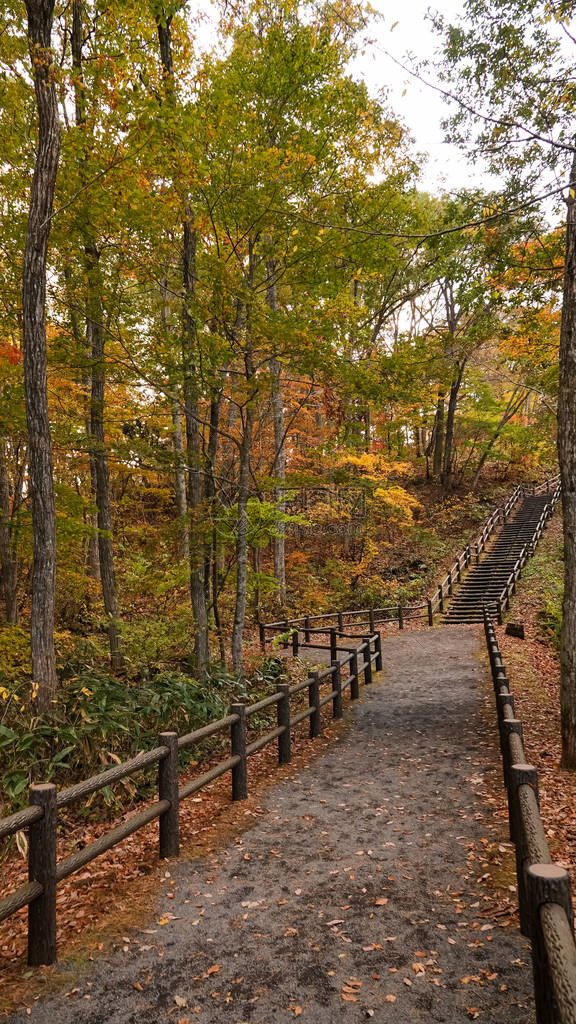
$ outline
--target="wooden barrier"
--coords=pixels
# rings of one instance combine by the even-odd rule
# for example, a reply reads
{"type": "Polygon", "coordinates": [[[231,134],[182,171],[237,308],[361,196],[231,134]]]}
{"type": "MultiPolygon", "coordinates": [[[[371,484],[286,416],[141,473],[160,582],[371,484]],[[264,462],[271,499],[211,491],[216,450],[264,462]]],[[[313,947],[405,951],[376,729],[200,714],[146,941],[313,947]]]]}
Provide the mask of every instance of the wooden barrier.
{"type": "Polygon", "coordinates": [[[538,776],[535,768],[526,761],[523,742],[522,723],[514,716],[514,703],[494,628],[487,607],[484,611],[484,627],[494,688],[505,784],[508,798],[510,835],[515,847],[520,923],[521,930],[531,941],[537,1024],[573,1024],[576,1020],[576,944],[574,940],[572,898],[568,872],[562,866],[552,863],[538,802],[538,776]]]}
{"type": "Polygon", "coordinates": [[[54,784],[36,784],[30,787],[30,806],[0,820],[0,840],[27,829],[29,846],[29,880],[0,901],[0,922],[28,906],[28,962],[33,966],[55,963],[57,957],[56,934],[57,884],[156,819],[159,823],[159,857],[176,857],[179,852],[179,804],[226,773],[231,772],[233,800],[245,800],[248,794],[248,761],[253,754],[273,742],[277,743],[279,765],[290,764],[292,731],[308,717],[310,738],[322,735],[322,707],[331,703],[333,719],[341,718],[343,711],[343,694],[348,687],[351,699],[358,698],[360,677],[367,683],[371,681],[373,663],[378,671],[382,666],[381,636],[375,632],[362,638],[353,637],[356,645],[343,647],[337,633],[332,629],[330,650],[335,656],[324,671],[311,673],[303,682],[291,685],[281,683],[276,692],[251,705],[231,704],[229,715],[182,736],[166,731],[158,736],[158,746],[59,792],[54,784]],[[157,769],[158,799],[118,826],[61,861],[57,860],[57,812],[115,783],[155,765],[157,769]],[[229,733],[230,755],[179,788],[178,753],[222,733],[229,733]],[[251,717],[276,708],[276,727],[249,742],[248,736],[251,717]],[[308,706],[292,715],[291,698],[308,690],[308,706]],[[326,695],[322,690],[327,682],[330,688],[326,695]],[[344,668],[349,669],[346,677],[341,674],[344,668]],[[363,658],[359,669],[358,654],[363,658]]]}

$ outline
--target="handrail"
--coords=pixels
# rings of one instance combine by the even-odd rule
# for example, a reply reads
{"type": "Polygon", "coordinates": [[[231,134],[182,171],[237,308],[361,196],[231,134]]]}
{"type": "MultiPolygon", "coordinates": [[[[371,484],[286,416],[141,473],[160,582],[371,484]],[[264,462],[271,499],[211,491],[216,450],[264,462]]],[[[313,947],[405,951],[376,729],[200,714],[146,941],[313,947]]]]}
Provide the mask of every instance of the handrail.
{"type": "Polygon", "coordinates": [[[576,1020],[576,944],[574,939],[572,898],[569,874],[564,867],[552,862],[538,800],[538,775],[536,769],[528,763],[524,752],[522,724],[514,715],[514,700],[488,607],[484,605],[484,628],[495,695],[505,786],[507,791],[511,837],[516,853],[517,885],[521,932],[531,940],[537,1024],[573,1024],[576,1020]]]}
{"type": "Polygon", "coordinates": [[[30,806],[0,820],[0,840],[28,828],[29,858],[29,881],[0,900],[0,923],[28,905],[28,962],[34,966],[53,963],[56,959],[56,896],[57,884],[156,819],[159,823],[159,854],[161,858],[177,856],[179,852],[179,806],[181,802],[229,771],[232,777],[232,800],[247,798],[247,759],[270,743],[277,741],[278,764],[291,763],[291,732],[301,722],[309,718],[309,735],[311,739],[323,734],[322,708],[331,702],[333,718],[342,718],[342,694],[348,688],[351,701],[358,698],[360,681],[367,685],[372,682],[372,670],[382,670],[382,650],[380,634],[371,629],[369,635],[358,637],[348,633],[343,646],[331,635],[331,663],[324,671],[309,673],[308,678],[294,686],[282,683],[276,692],[251,705],[231,704],[229,715],[181,736],[173,732],[160,733],[156,747],[58,792],[52,783],[30,786],[30,806]],[[158,766],[158,798],[92,842],[57,861],[57,829],[58,811],[112,784],[153,766],[158,766]],[[230,733],[230,755],[203,773],[180,785],[178,759],[179,751],[201,742],[225,730],[230,733]],[[248,741],[248,722],[252,715],[276,711],[276,726],[248,741]],[[292,714],[291,697],[308,692],[308,707],[292,714]],[[327,683],[328,692],[320,692],[327,683]],[[342,677],[344,666],[348,674],[342,677]]]}
{"type": "MultiPolygon", "coordinates": [[[[521,572],[529,558],[535,551],[547,522],[553,514],[555,507],[561,496],[561,486],[558,484],[552,493],[549,501],[545,506],[531,538],[522,548],[498,597],[488,604],[496,610],[499,624],[503,623],[503,612],[509,607],[511,597],[515,592],[517,580],[521,577],[521,572]]],[[[540,493],[549,493],[547,490],[540,493]]]]}

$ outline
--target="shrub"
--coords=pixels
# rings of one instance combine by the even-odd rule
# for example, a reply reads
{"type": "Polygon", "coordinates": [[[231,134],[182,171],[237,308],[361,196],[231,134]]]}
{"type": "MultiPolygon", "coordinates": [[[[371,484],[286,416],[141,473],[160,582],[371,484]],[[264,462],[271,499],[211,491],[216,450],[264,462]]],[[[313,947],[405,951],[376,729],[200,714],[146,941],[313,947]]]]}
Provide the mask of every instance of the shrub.
{"type": "MultiPolygon", "coordinates": [[[[8,801],[3,813],[24,804],[28,785],[33,781],[54,781],[61,785],[67,785],[156,745],[158,732],[168,728],[183,734],[227,714],[228,703],[234,699],[246,699],[244,685],[222,670],[216,671],[203,683],[181,673],[164,672],[136,681],[119,680],[100,671],[90,670],[64,680],[61,685],[53,715],[50,719],[31,715],[28,706],[28,681],[23,678],[0,688],[0,744],[2,785],[8,801]]],[[[134,795],[146,792],[149,783],[138,775],[134,780],[127,780],[125,787],[134,795]]],[[[93,798],[112,805],[116,800],[112,791],[103,791],[103,796],[93,798]]],[[[198,755],[192,752],[182,757],[184,761],[198,755]]]]}

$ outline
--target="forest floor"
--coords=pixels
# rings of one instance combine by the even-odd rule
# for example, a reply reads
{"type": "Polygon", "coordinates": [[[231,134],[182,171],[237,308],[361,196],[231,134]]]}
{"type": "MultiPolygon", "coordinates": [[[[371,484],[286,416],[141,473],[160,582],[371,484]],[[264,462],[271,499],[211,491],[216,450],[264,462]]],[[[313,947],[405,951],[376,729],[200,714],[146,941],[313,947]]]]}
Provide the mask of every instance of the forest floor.
{"type": "Polygon", "coordinates": [[[446,627],[436,630],[399,634],[384,641],[384,671],[345,714],[354,721],[307,768],[297,764],[261,797],[265,813],[254,816],[254,826],[214,847],[210,853],[172,863],[163,872],[154,917],[144,926],[126,934],[115,954],[99,956],[88,970],[70,966],[67,994],[39,1001],[10,1020],[74,1024],[156,1024],[160,1022],[219,1024],[278,1024],[298,1017],[319,1024],[365,1021],[497,1021],[501,1024],[532,1024],[531,970],[527,943],[518,932],[505,893],[513,889],[511,846],[507,840],[503,792],[497,780],[496,732],[482,633],[477,627],[446,627]]]}

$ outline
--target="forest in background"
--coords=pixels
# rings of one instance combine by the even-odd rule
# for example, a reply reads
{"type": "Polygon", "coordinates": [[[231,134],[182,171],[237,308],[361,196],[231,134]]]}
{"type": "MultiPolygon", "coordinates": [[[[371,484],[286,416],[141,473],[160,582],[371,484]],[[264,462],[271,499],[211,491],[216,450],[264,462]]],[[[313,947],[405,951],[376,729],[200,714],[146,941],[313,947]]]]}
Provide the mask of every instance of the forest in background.
{"type": "Polygon", "coordinates": [[[0,299],[0,582],[5,622],[0,633],[0,732],[6,793],[17,802],[29,784],[28,757],[42,764],[44,778],[118,753],[118,719],[142,721],[143,734],[178,712],[198,721],[218,713],[228,698],[272,671],[255,652],[258,620],[420,597],[437,569],[484,515],[494,495],[545,475],[555,462],[557,363],[564,232],[530,203],[513,205],[473,187],[457,195],[431,195],[418,185],[424,159],[386,101],[349,73],[350,59],[361,52],[367,12],[349,3],[256,2],[223,11],[214,50],[198,52],[193,19],[184,4],[74,2],[55,6],[50,59],[40,63],[47,94],[54,93],[59,141],[46,280],[47,408],[52,454],[57,555],[55,598],[55,679],[30,670],[31,592],[49,594],[49,580],[34,580],[29,421],[26,416],[24,347],[27,308],[22,298],[31,180],[36,161],[37,113],[24,6],[9,4],[0,46],[2,113],[0,299]]]}

